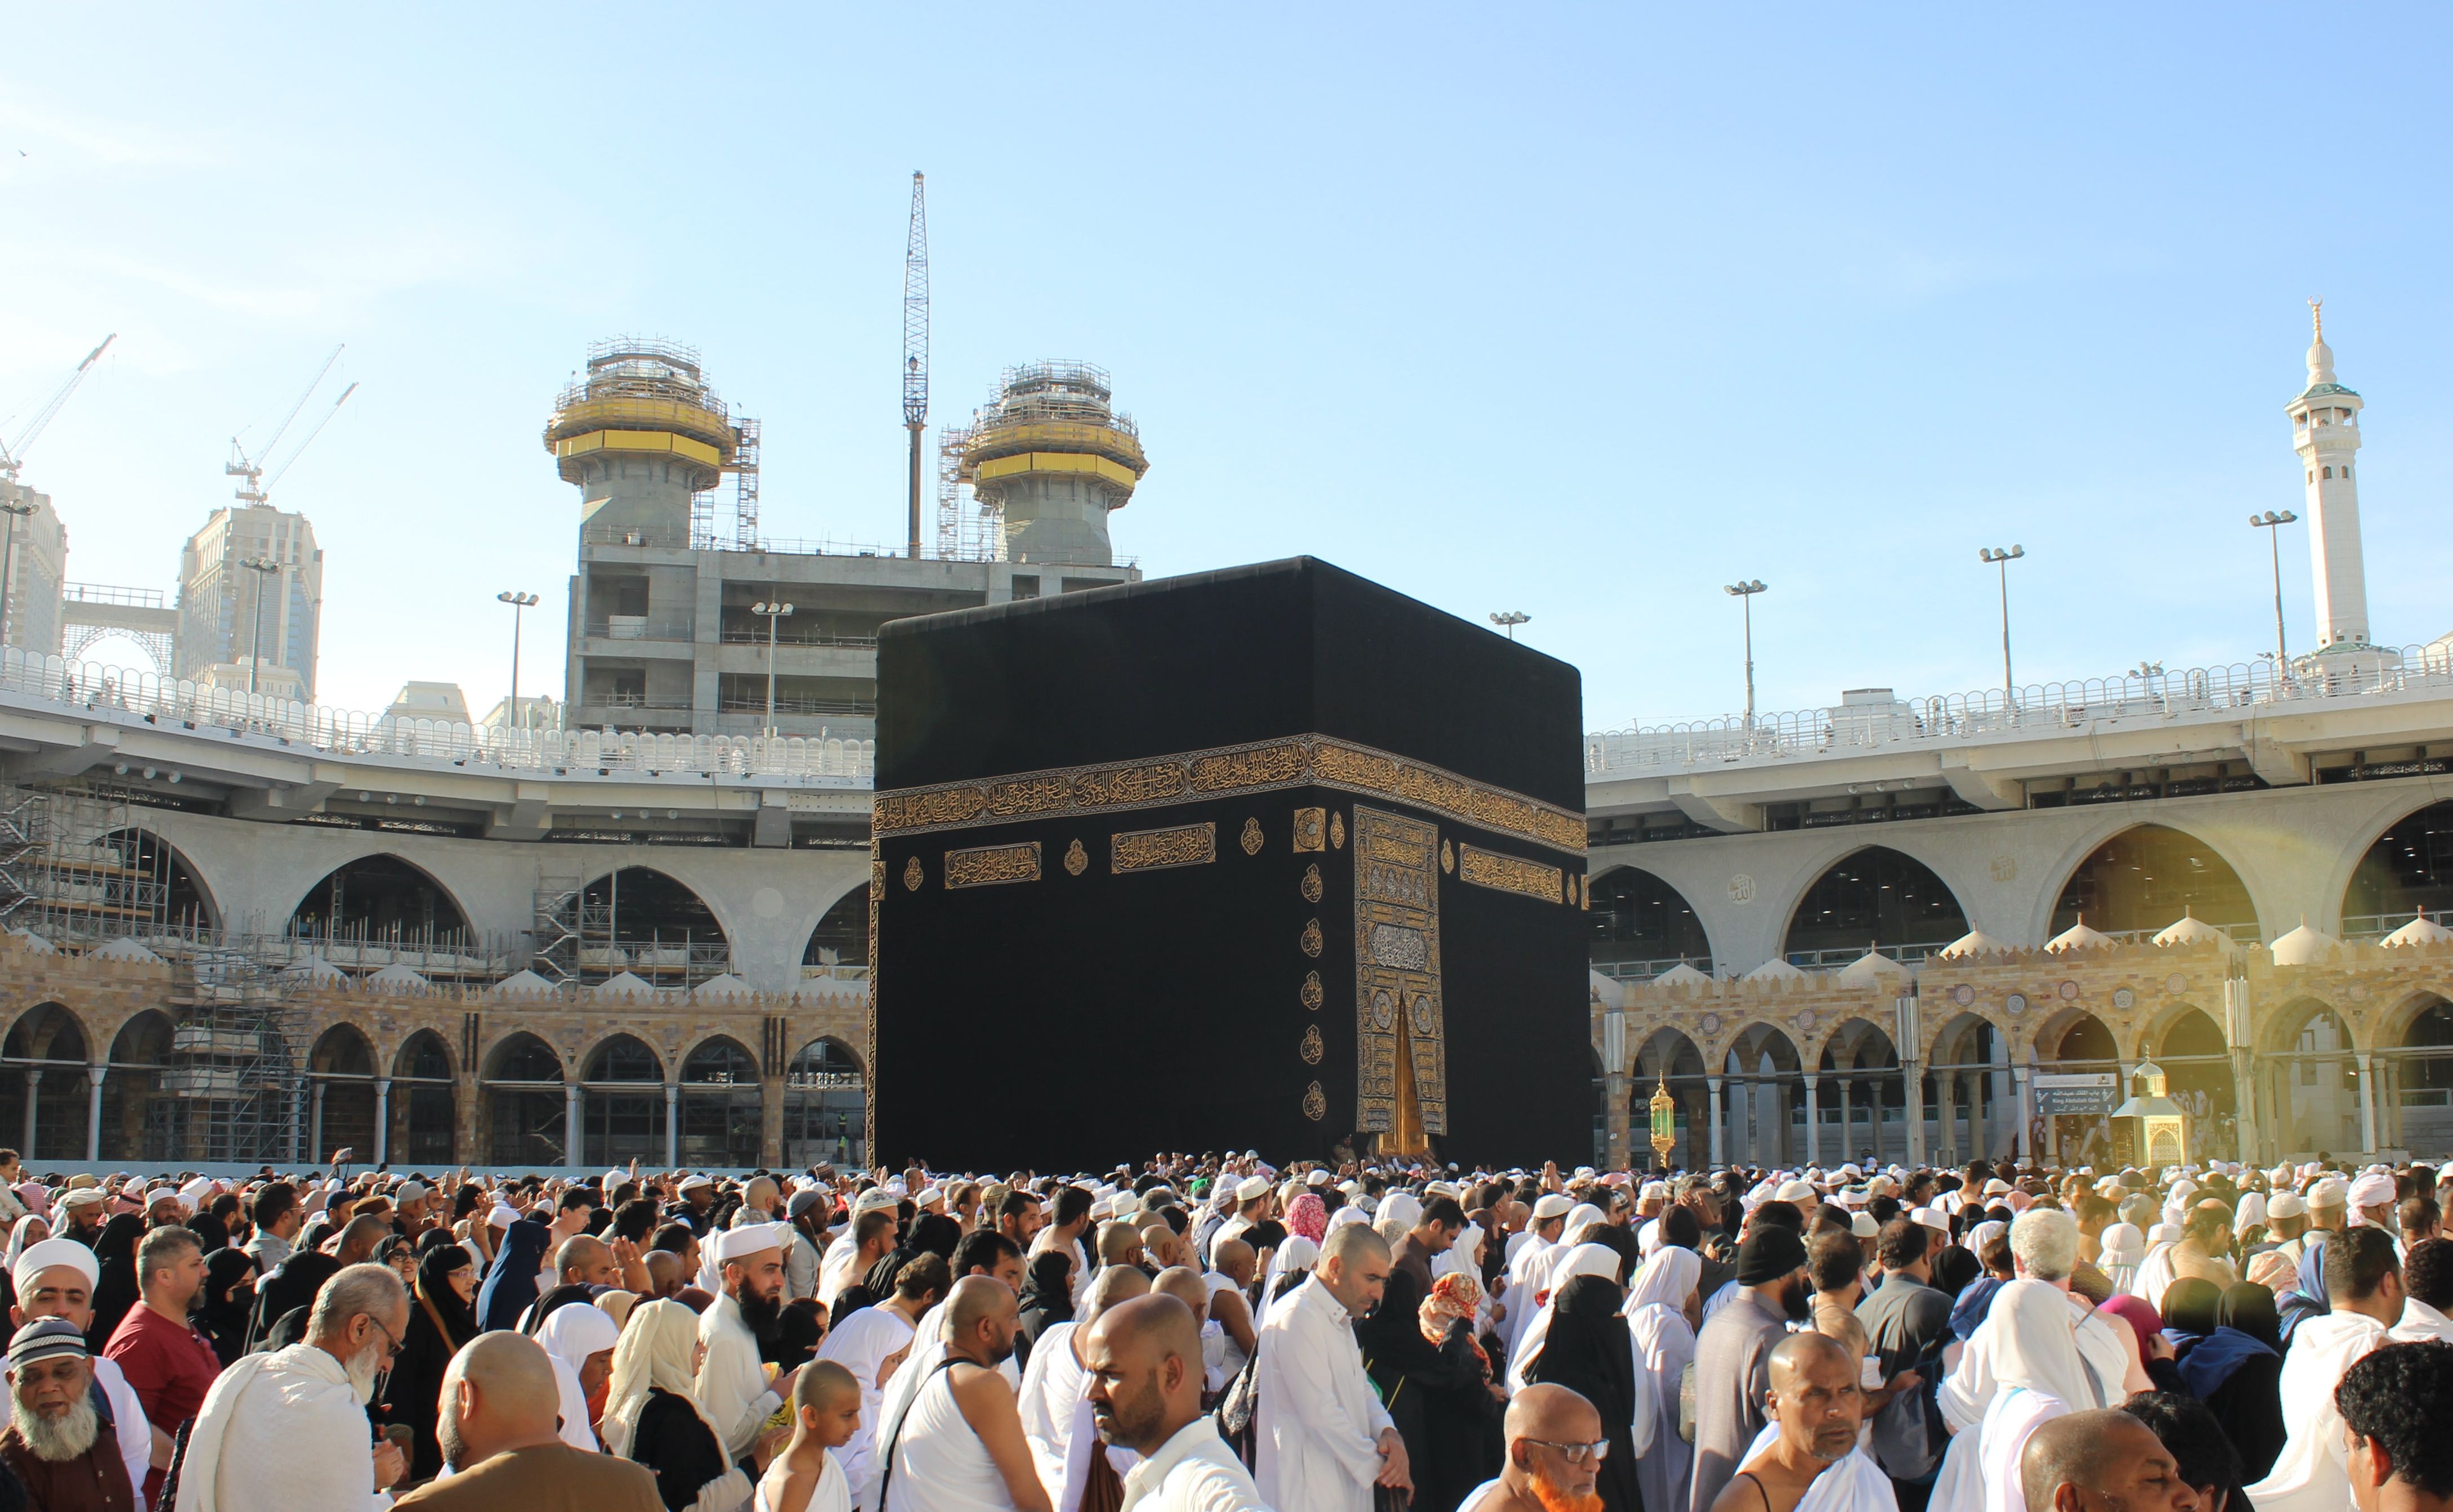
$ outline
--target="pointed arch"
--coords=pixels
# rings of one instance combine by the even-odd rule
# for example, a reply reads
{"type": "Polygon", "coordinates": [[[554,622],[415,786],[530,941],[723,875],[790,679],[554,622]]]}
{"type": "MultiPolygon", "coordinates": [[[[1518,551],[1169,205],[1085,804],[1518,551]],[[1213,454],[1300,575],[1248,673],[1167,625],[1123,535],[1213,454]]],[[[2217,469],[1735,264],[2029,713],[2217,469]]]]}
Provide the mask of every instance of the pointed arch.
{"type": "Polygon", "coordinates": [[[143,939],[165,933],[190,935],[221,925],[220,908],[189,858],[165,837],[140,825],[118,829],[61,859],[72,867],[91,866],[90,874],[78,877],[68,894],[75,900],[60,907],[52,932],[102,942],[128,935],[143,939]]]}
{"type": "Polygon", "coordinates": [[[79,1159],[84,1156],[88,1105],[88,1037],[78,1017],[59,1003],[40,1003],[18,1017],[0,1040],[0,1061],[5,1061],[9,1074],[0,1074],[0,1139],[16,1141],[25,1159],[79,1159]]]}
{"type": "Polygon", "coordinates": [[[1785,1029],[1758,1020],[1741,1026],[1721,1054],[1719,1074],[1724,1078],[1725,1158],[1774,1166],[1796,1164],[1802,1156],[1802,1131],[1795,1127],[1804,1116],[1802,1067],[1798,1046],[1785,1029]]]}
{"type": "Polygon", "coordinates": [[[456,1138],[456,1087],[450,1048],[442,1036],[431,1029],[421,1029],[409,1035],[393,1057],[387,1151],[393,1164],[414,1168],[453,1164],[456,1138]]]}
{"type": "Polygon", "coordinates": [[[1834,1026],[1826,1036],[1817,1060],[1822,1078],[1818,1110],[1830,1132],[1823,1147],[1851,1161],[1862,1155],[1875,1162],[1905,1158],[1905,1087],[1892,1033],[1883,1025],[1854,1016],[1834,1026]]]}
{"type": "Polygon", "coordinates": [[[615,1034],[599,1043],[586,1055],[582,1078],[580,1163],[590,1165],[618,1164],[634,1158],[648,1165],[665,1164],[668,1105],[666,1098],[664,1064],[653,1049],[633,1034],[615,1034]]]}
{"type": "Polygon", "coordinates": [[[686,1166],[754,1166],[759,1164],[763,1131],[763,1099],[757,1060],[742,1044],[728,1035],[713,1035],[699,1043],[682,1061],[680,1099],[680,1159],[686,1166]]]}
{"type": "Polygon", "coordinates": [[[479,1146],[489,1164],[509,1167],[560,1165],[572,1164],[562,1058],[542,1039],[528,1031],[516,1031],[495,1044],[486,1057],[480,1106],[479,1146]]]}
{"type": "Polygon", "coordinates": [[[1591,966],[1606,975],[1645,979],[1682,962],[1712,975],[1715,956],[1707,930],[1688,900],[1671,883],[1652,872],[1630,865],[1609,868],[1591,883],[1587,943],[1591,966]]]}
{"type": "Polygon", "coordinates": [[[2346,1017],[2324,1000],[2304,996],[2287,1001],[2267,1019],[2260,1033],[2269,1052],[2262,1061],[2261,1112],[2273,1108],[2277,1144],[2286,1154],[2343,1151],[2363,1147],[2356,1056],[2362,1048],[2346,1017]]]}
{"type": "Polygon", "coordinates": [[[401,951],[416,956],[467,953],[474,948],[474,937],[464,909],[447,886],[426,869],[392,852],[377,852],[351,859],[329,871],[298,900],[289,915],[289,931],[340,966],[376,968],[390,964],[401,951]]]}
{"type": "Polygon", "coordinates": [[[2421,913],[2440,920],[2453,911],[2453,799],[2414,808],[2387,826],[2360,857],[2343,895],[2341,935],[2346,939],[2373,938],[2387,933],[2421,913]]]}
{"type": "Polygon", "coordinates": [[[1635,1135],[1633,1154],[1640,1159],[1647,1159],[1650,1100],[1665,1083],[1677,1105],[1671,1119],[1676,1139],[1668,1158],[1675,1167],[1703,1170],[1709,1163],[1709,1098],[1706,1067],[1700,1047],[1685,1032],[1671,1025],[1655,1030],[1634,1050],[1629,1074],[1629,1128],[1635,1135]]]}
{"type": "Polygon", "coordinates": [[[1908,960],[1918,960],[1968,932],[1967,917],[1960,900],[1944,881],[1922,861],[1888,846],[1867,846],[1849,852],[1829,865],[1803,893],[1790,915],[1783,948],[1795,965],[1835,965],[1875,949],[1908,960]]]}
{"type": "Polygon", "coordinates": [[[2181,828],[2164,825],[2130,825],[2100,842],[2065,876],[2047,925],[2048,934],[2058,934],[2084,919],[2089,926],[2114,936],[2150,936],[2189,914],[2217,926],[2254,935],[2261,925],[2252,897],[2232,864],[2213,845],[2181,828]]]}
{"type": "Polygon", "coordinates": [[[179,1110],[175,1100],[162,1092],[163,1071],[170,1056],[174,1028],[170,1017],[160,1010],[146,1008],[122,1023],[111,1044],[102,1089],[101,1127],[96,1148],[99,1159],[107,1161],[164,1161],[172,1159],[179,1110]]]}
{"type": "Polygon", "coordinates": [[[2388,1144],[2419,1151],[2441,1152],[2453,1147],[2453,1003],[2437,992],[2425,992],[2400,1005],[2390,1019],[2392,1050],[2380,1053],[2380,1063],[2387,1068],[2385,1084],[2394,1093],[2386,1101],[2391,1112],[2388,1144]]]}
{"type": "Polygon", "coordinates": [[[374,1082],[377,1063],[367,1036],[350,1023],[333,1025],[315,1040],[309,1056],[309,1149],[313,1160],[329,1163],[342,1148],[353,1151],[355,1163],[373,1163],[376,1129],[374,1082]]]}
{"type": "Polygon", "coordinates": [[[1984,1014],[1964,1010],[1946,1020],[1934,1038],[1924,1079],[1925,1105],[1937,1126],[1938,1139],[1928,1146],[1937,1164],[1952,1164],[2010,1152],[2018,1137],[2007,1034],[1984,1014]]]}
{"type": "Polygon", "coordinates": [[[616,868],[584,885],[577,901],[578,969],[581,981],[593,984],[627,970],[660,986],[692,986],[732,969],[728,936],[709,904],[691,886],[661,869],[637,865],[616,868]]]}
{"type": "Polygon", "coordinates": [[[857,977],[869,965],[868,885],[864,882],[844,892],[818,920],[806,943],[803,957],[804,978],[835,976],[857,977]]]}
{"type": "Polygon", "coordinates": [[[788,1062],[783,1111],[783,1164],[793,1169],[828,1163],[856,1166],[866,1164],[866,1075],[862,1063],[849,1045],[834,1037],[821,1037],[805,1043],[788,1062]]]}

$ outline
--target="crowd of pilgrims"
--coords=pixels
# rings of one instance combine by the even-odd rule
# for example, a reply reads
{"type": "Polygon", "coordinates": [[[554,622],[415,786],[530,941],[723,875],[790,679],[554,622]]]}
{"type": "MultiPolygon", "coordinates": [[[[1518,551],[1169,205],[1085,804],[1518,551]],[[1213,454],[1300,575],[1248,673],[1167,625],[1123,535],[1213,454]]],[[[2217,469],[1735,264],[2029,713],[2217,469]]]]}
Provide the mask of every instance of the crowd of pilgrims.
{"type": "Polygon", "coordinates": [[[0,1150],[7,1343],[0,1512],[256,1512],[364,1507],[667,1512],[1849,1512],[1871,1509],[2309,1512],[2453,1505],[2453,1243],[2437,1232],[2453,1168],[2310,1165],[2060,1171],[2004,1162],[1957,1169],[1466,1172],[1405,1162],[1271,1166],[1256,1154],[1167,1157],[1096,1176],[947,1177],[917,1169],[731,1177],[619,1168],[595,1179],[369,1173],[352,1179],[34,1178],[0,1150]]]}

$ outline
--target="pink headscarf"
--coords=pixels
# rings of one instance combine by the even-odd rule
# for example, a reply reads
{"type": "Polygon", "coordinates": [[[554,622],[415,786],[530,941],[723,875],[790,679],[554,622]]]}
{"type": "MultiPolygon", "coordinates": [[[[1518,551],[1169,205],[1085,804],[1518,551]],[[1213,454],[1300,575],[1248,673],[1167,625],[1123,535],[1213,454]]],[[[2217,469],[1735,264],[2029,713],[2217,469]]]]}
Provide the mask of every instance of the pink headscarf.
{"type": "Polygon", "coordinates": [[[2147,1340],[2163,1331],[2164,1322],[2156,1307],[2136,1295],[2123,1294],[2112,1297],[2096,1309],[2099,1313],[2121,1318],[2131,1329],[2141,1370],[2147,1366],[2147,1340]]]}
{"type": "Polygon", "coordinates": [[[1325,1237],[1328,1215],[1323,1200],[1315,1194],[1306,1192],[1296,1196],[1287,1206],[1286,1226],[1290,1234],[1320,1243],[1325,1237]]]}

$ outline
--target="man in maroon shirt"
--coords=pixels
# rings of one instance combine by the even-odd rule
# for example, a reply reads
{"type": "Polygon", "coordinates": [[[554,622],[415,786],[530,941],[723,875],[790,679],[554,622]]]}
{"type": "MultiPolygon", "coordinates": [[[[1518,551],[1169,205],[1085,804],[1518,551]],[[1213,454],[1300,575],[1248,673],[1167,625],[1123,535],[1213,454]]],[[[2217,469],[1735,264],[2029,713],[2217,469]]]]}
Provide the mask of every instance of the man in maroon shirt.
{"type": "MultiPolygon", "coordinates": [[[[189,1323],[189,1310],[207,1274],[200,1243],[191,1230],[168,1225],[152,1229],[139,1244],[136,1261],[142,1304],[127,1312],[105,1347],[105,1357],[116,1363],[142,1403],[149,1422],[173,1435],[196,1415],[221,1366],[211,1342],[189,1323]]],[[[157,1468],[148,1473],[143,1503],[149,1506],[157,1499],[164,1471],[157,1468]]]]}

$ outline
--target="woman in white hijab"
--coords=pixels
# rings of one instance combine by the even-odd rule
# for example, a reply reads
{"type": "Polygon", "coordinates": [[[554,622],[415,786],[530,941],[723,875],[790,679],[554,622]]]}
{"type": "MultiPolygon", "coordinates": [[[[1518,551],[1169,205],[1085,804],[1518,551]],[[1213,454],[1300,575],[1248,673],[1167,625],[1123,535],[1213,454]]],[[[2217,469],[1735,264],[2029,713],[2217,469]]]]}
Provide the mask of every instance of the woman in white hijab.
{"type": "Polygon", "coordinates": [[[2162,1295],[2177,1277],[2170,1253],[2184,1237],[2183,1230],[2175,1224],[2165,1223],[2154,1225],[2146,1234],[2147,1247],[2128,1288],[2130,1293],[2139,1296],[2160,1311],[2162,1295]]]}
{"type": "Polygon", "coordinates": [[[1960,1363],[1937,1394],[1945,1422],[1955,1432],[1928,1504],[1960,1512],[2027,1512],[2020,1479],[2020,1460],[2026,1439],[2045,1421],[2101,1404],[2073,1336],[2074,1312],[2066,1295],[2045,1282],[2015,1281],[2002,1287],[1960,1363]]]}
{"type": "MultiPolygon", "coordinates": [[[[1289,1275],[1298,1279],[1308,1274],[1319,1259],[1319,1246],[1312,1241],[1300,1235],[1290,1235],[1271,1255],[1262,1295],[1262,1301],[1254,1324],[1256,1329],[1265,1324],[1282,1295],[1291,1295],[1294,1286],[1282,1283],[1289,1275]]],[[[1331,1221],[1330,1232],[1340,1225],[1331,1221]]]]}
{"type": "Polygon", "coordinates": [[[50,1225],[44,1217],[29,1214],[17,1220],[10,1232],[6,1250],[5,1263],[0,1263],[0,1267],[13,1273],[18,1259],[29,1246],[50,1238],[50,1225]]]}
{"type": "Polygon", "coordinates": [[[638,1304],[619,1339],[602,1423],[608,1451],[647,1465],[659,1476],[659,1495],[665,1505],[691,1508],[695,1512],[739,1512],[749,1505],[755,1490],[748,1475],[724,1456],[720,1442],[697,1404],[693,1376],[699,1355],[698,1317],[678,1300],[661,1300],[638,1304]]]}
{"type": "Polygon", "coordinates": [[[1632,1339],[1636,1369],[1650,1379],[1650,1399],[1657,1421],[1651,1436],[1652,1451],[1638,1459],[1639,1483],[1645,1508],[1684,1508],[1688,1504],[1692,1446],[1679,1435],[1678,1418],[1682,1378],[1695,1352],[1695,1321],[1700,1315],[1700,1256],[1685,1247],[1663,1245],[1645,1262],[1632,1283],[1625,1309],[1632,1339]]]}
{"type": "MultiPolygon", "coordinates": [[[[622,1329],[609,1315],[592,1303],[573,1302],[556,1309],[539,1329],[536,1337],[552,1364],[560,1392],[561,1437],[567,1444],[593,1452],[599,1447],[588,1406],[589,1362],[598,1355],[608,1355],[615,1350],[622,1329]]],[[[609,1359],[596,1367],[609,1372],[609,1359]]]]}
{"type": "Polygon", "coordinates": [[[2146,1248],[2144,1234],[2135,1224],[2118,1222],[2105,1227],[2100,1236],[2100,1264],[2109,1281],[2115,1294],[2129,1294],[2146,1248]]]}
{"type": "Polygon", "coordinates": [[[1585,1243],[1563,1249],[1562,1257],[1549,1270],[1545,1288],[1546,1296],[1539,1312],[1529,1320],[1514,1349],[1508,1367],[1508,1388],[1511,1393],[1523,1391],[1528,1383],[1525,1372],[1539,1353],[1549,1327],[1555,1296],[1570,1280],[1585,1274],[1604,1276],[1617,1283],[1621,1259],[1615,1250],[1602,1244],[1585,1243]]]}

